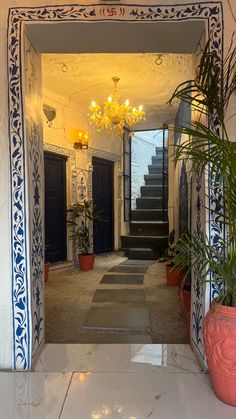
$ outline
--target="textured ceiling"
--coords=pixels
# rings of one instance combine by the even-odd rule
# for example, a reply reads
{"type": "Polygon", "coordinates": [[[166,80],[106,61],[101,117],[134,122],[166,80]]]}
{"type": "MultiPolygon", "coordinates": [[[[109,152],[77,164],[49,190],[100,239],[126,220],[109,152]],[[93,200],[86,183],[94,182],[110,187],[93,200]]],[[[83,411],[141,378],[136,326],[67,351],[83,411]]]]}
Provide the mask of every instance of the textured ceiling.
{"type": "Polygon", "coordinates": [[[172,93],[178,84],[192,77],[192,56],[189,54],[162,54],[162,65],[157,65],[158,54],[149,53],[145,54],[43,54],[43,87],[48,90],[69,99],[71,103],[76,102],[86,110],[92,99],[99,103],[103,102],[109,95],[112,91],[112,76],[120,76],[119,89],[121,96],[121,100],[129,99],[132,105],[136,106],[143,103],[147,116],[153,115],[165,115],[166,122],[174,117],[175,107],[171,108],[166,104],[172,93]]]}

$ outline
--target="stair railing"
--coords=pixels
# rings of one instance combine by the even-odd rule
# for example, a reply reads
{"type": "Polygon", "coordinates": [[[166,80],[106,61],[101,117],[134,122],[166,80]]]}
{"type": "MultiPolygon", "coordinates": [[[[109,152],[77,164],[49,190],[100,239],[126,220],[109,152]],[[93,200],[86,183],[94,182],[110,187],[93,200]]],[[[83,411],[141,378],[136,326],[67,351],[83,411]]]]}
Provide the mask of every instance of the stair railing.
{"type": "MultiPolygon", "coordinates": [[[[163,125],[163,129],[162,146],[162,221],[166,221],[165,212],[165,202],[166,198],[165,193],[165,176],[168,174],[166,173],[165,172],[165,162],[166,158],[165,153],[165,131],[167,127],[164,123],[163,125]]],[[[167,151],[168,153],[168,149],[167,147],[167,151]]]]}

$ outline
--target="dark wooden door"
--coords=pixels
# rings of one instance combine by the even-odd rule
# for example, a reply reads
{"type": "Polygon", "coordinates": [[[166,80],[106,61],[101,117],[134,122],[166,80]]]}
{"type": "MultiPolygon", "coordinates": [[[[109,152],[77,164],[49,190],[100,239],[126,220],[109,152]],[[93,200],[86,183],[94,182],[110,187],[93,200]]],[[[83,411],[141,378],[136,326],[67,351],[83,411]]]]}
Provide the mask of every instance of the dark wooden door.
{"type": "Polygon", "coordinates": [[[114,182],[114,163],[107,160],[93,157],[93,162],[93,200],[95,207],[97,211],[101,211],[101,215],[104,221],[94,221],[94,237],[93,241],[94,245],[94,253],[99,253],[114,250],[114,212],[113,208],[114,196],[114,190],[113,186],[114,182]]]}
{"type": "Polygon", "coordinates": [[[49,262],[65,261],[67,256],[66,241],[66,159],[65,157],[49,153],[44,153],[45,165],[45,260],[49,262]]]}

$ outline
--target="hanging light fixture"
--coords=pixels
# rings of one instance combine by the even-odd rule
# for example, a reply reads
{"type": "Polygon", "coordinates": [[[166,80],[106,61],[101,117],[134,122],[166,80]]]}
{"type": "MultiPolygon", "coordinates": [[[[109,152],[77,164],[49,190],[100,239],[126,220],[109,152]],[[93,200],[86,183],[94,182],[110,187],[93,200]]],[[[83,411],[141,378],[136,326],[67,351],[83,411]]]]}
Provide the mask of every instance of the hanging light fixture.
{"type": "Polygon", "coordinates": [[[74,129],[74,130],[70,132],[69,138],[72,143],[74,144],[74,148],[77,149],[88,149],[89,136],[87,132],[85,132],[81,129],[74,129]]]}
{"type": "Polygon", "coordinates": [[[114,132],[117,136],[122,136],[125,126],[130,129],[134,129],[134,126],[140,121],[145,118],[145,113],[141,104],[138,108],[136,108],[131,106],[128,99],[123,103],[119,102],[120,95],[117,89],[117,85],[120,79],[119,77],[113,77],[112,79],[114,86],[113,92],[107,99],[103,104],[103,110],[94,100],[89,107],[89,115],[90,121],[94,124],[98,131],[107,130],[110,132],[114,132]]]}

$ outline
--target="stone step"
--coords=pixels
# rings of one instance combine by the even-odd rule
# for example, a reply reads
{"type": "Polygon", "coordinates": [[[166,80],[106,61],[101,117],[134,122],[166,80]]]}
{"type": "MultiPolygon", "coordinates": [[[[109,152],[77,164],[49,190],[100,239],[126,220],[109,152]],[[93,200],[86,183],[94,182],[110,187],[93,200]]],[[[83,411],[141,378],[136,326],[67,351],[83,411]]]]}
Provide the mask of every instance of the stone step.
{"type": "MultiPolygon", "coordinates": [[[[162,198],[156,197],[141,197],[136,199],[136,203],[137,209],[162,209],[162,198]]],[[[167,197],[166,199],[164,209],[167,209],[167,197]]]]}
{"type": "MultiPolygon", "coordinates": [[[[163,152],[163,147],[156,147],[156,152],[157,156],[158,154],[163,152]]],[[[164,148],[165,153],[169,150],[167,149],[169,148],[165,147],[164,148]]]]}
{"type": "Polygon", "coordinates": [[[141,235],[127,235],[125,236],[121,236],[121,245],[122,249],[139,248],[150,248],[153,250],[163,250],[167,248],[168,246],[168,235],[159,236],[141,235]]]}
{"type": "MultiPolygon", "coordinates": [[[[147,175],[144,175],[145,184],[148,185],[162,185],[162,174],[151,174],[147,175]]],[[[164,176],[164,184],[168,185],[167,184],[168,180],[168,177],[166,176],[164,176]]]]}
{"type": "Polygon", "coordinates": [[[155,260],[157,259],[159,255],[151,249],[149,248],[129,248],[127,252],[128,260],[155,260]]]}
{"type": "MultiPolygon", "coordinates": [[[[146,260],[138,259],[140,260],[130,259],[126,259],[125,261],[119,264],[119,266],[143,266],[148,267],[152,266],[155,262],[154,262],[150,260],[146,260]]],[[[150,249],[145,249],[148,250],[152,250],[150,249]]],[[[133,249],[133,250],[137,250],[136,249],[133,249]]],[[[138,250],[140,250],[141,249],[137,249],[138,250]]]]}
{"type": "MultiPolygon", "coordinates": [[[[160,155],[154,156],[152,156],[152,164],[161,164],[162,166],[163,156],[161,153],[160,155]]],[[[168,165],[168,161],[167,156],[165,153],[164,160],[164,166],[166,167],[168,165]]]]}
{"type": "MultiPolygon", "coordinates": [[[[149,174],[161,174],[163,173],[163,169],[162,164],[154,164],[156,165],[151,164],[153,165],[148,165],[149,174]]],[[[164,173],[167,174],[167,168],[164,168],[164,173]]]]}
{"type": "Polygon", "coordinates": [[[131,220],[134,221],[145,221],[147,220],[152,221],[167,221],[167,210],[164,210],[164,214],[162,210],[163,209],[136,209],[138,210],[133,210],[131,213],[131,220]]]}
{"type": "Polygon", "coordinates": [[[128,303],[144,303],[145,301],[145,297],[144,290],[142,289],[129,289],[131,288],[119,289],[107,288],[105,289],[97,289],[93,297],[92,303],[121,303],[119,304],[128,303]]]}
{"type": "MultiPolygon", "coordinates": [[[[140,190],[141,192],[141,197],[161,197],[162,199],[163,189],[162,185],[154,185],[156,186],[151,185],[147,185],[145,186],[141,186],[140,190]]],[[[164,185],[164,193],[165,199],[167,196],[167,185],[164,185]]]]}
{"type": "Polygon", "coordinates": [[[83,327],[84,330],[97,330],[98,332],[104,330],[116,331],[129,330],[135,331],[146,334],[150,333],[150,325],[149,312],[147,308],[141,307],[134,307],[112,306],[108,307],[91,307],[85,319],[83,327]]]}
{"type": "Polygon", "coordinates": [[[168,236],[169,228],[168,222],[156,221],[143,221],[145,222],[139,221],[132,221],[130,224],[130,233],[133,235],[142,235],[147,236],[145,235],[151,236],[155,235],[156,236],[168,236]]]}
{"type": "Polygon", "coordinates": [[[122,273],[146,273],[146,272],[148,268],[143,266],[139,266],[131,265],[133,266],[122,265],[124,266],[117,265],[110,269],[109,272],[122,273]]]}

